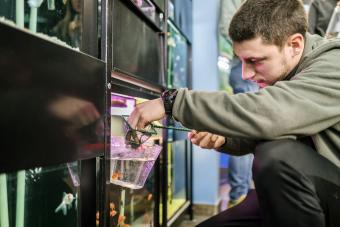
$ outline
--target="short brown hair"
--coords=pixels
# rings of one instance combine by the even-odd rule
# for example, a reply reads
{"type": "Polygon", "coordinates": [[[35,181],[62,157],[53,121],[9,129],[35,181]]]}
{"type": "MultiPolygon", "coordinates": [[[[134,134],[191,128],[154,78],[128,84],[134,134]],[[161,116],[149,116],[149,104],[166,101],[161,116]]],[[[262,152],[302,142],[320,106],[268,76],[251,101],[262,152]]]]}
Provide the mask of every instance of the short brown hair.
{"type": "Polygon", "coordinates": [[[229,34],[233,42],[240,42],[252,39],[258,37],[262,37],[263,41],[270,44],[274,44],[281,47],[288,37],[296,33],[300,33],[305,37],[307,30],[307,17],[302,2],[299,0],[247,0],[235,14],[230,24],[229,30],[229,34]]]}

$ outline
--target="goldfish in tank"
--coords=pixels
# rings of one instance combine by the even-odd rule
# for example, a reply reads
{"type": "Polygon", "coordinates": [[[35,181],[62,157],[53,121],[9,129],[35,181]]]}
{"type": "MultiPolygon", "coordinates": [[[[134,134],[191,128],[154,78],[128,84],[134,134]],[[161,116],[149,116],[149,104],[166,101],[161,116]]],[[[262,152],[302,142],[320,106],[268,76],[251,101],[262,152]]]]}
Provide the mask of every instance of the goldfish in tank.
{"type": "Polygon", "coordinates": [[[121,215],[119,215],[118,220],[118,225],[121,225],[126,224],[124,222],[126,218],[125,216],[121,215]]]}
{"type": "Polygon", "coordinates": [[[115,172],[113,173],[112,174],[111,179],[114,180],[119,180],[117,179],[121,178],[122,174],[119,172],[115,172]]]}

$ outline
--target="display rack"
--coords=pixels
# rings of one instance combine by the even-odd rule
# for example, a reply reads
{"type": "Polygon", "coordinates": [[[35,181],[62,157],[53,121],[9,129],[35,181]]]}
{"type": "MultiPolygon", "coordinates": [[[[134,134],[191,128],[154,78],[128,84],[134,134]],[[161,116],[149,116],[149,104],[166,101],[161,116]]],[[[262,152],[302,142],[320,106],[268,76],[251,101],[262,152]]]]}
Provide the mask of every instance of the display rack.
{"type": "MultiPolygon", "coordinates": [[[[1,123],[4,133],[2,141],[3,154],[0,160],[0,185],[2,206],[0,208],[1,222],[11,226],[15,224],[20,227],[25,223],[32,226],[46,225],[53,226],[117,226],[120,213],[128,214],[123,222],[132,226],[141,226],[147,222],[149,226],[172,226],[180,216],[191,211],[192,192],[192,162],[191,145],[178,133],[167,130],[161,131],[163,151],[157,160],[144,188],[139,190],[126,189],[110,183],[110,160],[112,123],[111,118],[111,99],[113,94],[121,95],[141,99],[151,99],[159,97],[162,91],[172,86],[167,84],[168,22],[167,2],[163,0],[103,0],[99,1],[85,0],[76,8],[70,11],[71,1],[44,1],[33,11],[37,19],[30,20],[31,6],[25,1],[10,1],[0,0],[0,15],[7,19],[0,21],[0,34],[4,41],[0,45],[0,64],[2,96],[1,123]],[[83,119],[80,111],[69,117],[63,110],[71,110],[79,105],[94,111],[95,117],[83,126],[79,119],[83,119]],[[34,26],[38,34],[28,30],[30,24],[34,26]],[[171,208],[177,198],[184,201],[171,208]],[[72,28],[72,33],[61,33],[66,28],[72,28]]],[[[188,54],[187,59],[186,86],[190,87],[191,57],[191,45],[184,33],[178,29],[187,41],[188,54]]]]}
{"type": "Polygon", "coordinates": [[[1,206],[1,216],[1,226],[96,226],[95,214],[99,207],[101,198],[97,197],[101,182],[96,174],[97,160],[104,156],[105,146],[104,142],[105,126],[105,63],[97,58],[98,49],[97,42],[97,9],[97,4],[91,1],[85,0],[78,12],[74,12],[74,20],[77,24],[72,31],[75,35],[73,40],[59,36],[59,40],[50,36],[62,35],[53,31],[59,21],[72,22],[65,17],[69,5],[61,5],[57,1],[53,9],[43,1],[36,11],[25,1],[0,1],[2,11],[8,9],[0,23],[0,33],[3,41],[0,46],[1,70],[1,98],[3,102],[1,110],[1,125],[3,130],[2,153],[0,168],[2,182],[0,186],[7,193],[1,198],[8,201],[7,206],[1,206]],[[82,124],[79,120],[87,110],[92,112],[92,119],[87,118],[82,124]],[[83,14],[82,21],[76,15],[83,14]],[[78,34],[78,28],[86,32],[78,34]],[[36,17],[29,16],[31,10],[36,17]],[[28,30],[32,25],[35,29],[28,30]]]}

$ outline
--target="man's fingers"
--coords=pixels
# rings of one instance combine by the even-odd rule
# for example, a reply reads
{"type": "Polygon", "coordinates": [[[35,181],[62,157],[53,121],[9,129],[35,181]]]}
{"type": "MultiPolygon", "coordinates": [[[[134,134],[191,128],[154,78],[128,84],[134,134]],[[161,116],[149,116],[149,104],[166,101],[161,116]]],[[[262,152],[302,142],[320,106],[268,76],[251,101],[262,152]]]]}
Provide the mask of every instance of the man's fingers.
{"type": "Polygon", "coordinates": [[[139,104],[138,104],[130,115],[128,119],[128,121],[130,125],[133,129],[137,128],[141,129],[144,128],[145,124],[145,121],[143,115],[143,103],[139,104]]]}
{"type": "Polygon", "coordinates": [[[201,141],[206,137],[208,133],[206,132],[200,132],[196,134],[194,138],[199,145],[201,141]]]}
{"type": "Polygon", "coordinates": [[[165,112],[162,99],[158,98],[159,99],[150,100],[137,105],[130,115],[128,119],[128,121],[132,128],[136,129],[143,129],[149,124],[154,121],[159,120],[165,117],[165,112]]]}
{"type": "Polygon", "coordinates": [[[128,122],[132,128],[136,128],[139,118],[139,114],[137,108],[135,108],[135,109],[130,115],[128,119],[128,122]]]}
{"type": "Polygon", "coordinates": [[[189,132],[188,133],[188,139],[190,139],[190,140],[198,133],[194,130],[193,130],[189,132]]]}
{"type": "Polygon", "coordinates": [[[147,118],[148,117],[143,116],[145,115],[140,115],[139,118],[139,120],[137,124],[137,128],[140,129],[144,129],[149,123],[150,125],[150,123],[147,118]]]}
{"type": "Polygon", "coordinates": [[[221,136],[219,136],[215,142],[214,147],[215,145],[215,149],[217,149],[221,147],[223,144],[224,146],[225,141],[225,137],[221,136]]]}
{"type": "Polygon", "coordinates": [[[225,138],[222,136],[206,132],[199,132],[195,134],[192,132],[191,131],[188,135],[192,143],[202,148],[211,149],[217,149],[222,146],[225,142],[225,138]]]}
{"type": "Polygon", "coordinates": [[[202,137],[199,143],[199,147],[200,146],[204,148],[209,148],[209,145],[211,141],[211,138],[212,134],[210,133],[206,133],[204,137],[202,137]]]}
{"type": "Polygon", "coordinates": [[[215,141],[220,137],[218,135],[214,134],[212,134],[211,138],[211,142],[213,143],[217,142],[215,141]]]}
{"type": "Polygon", "coordinates": [[[203,132],[198,132],[194,130],[190,132],[192,133],[191,136],[190,140],[193,144],[198,145],[199,145],[199,143],[204,135],[207,133],[203,132]]]}

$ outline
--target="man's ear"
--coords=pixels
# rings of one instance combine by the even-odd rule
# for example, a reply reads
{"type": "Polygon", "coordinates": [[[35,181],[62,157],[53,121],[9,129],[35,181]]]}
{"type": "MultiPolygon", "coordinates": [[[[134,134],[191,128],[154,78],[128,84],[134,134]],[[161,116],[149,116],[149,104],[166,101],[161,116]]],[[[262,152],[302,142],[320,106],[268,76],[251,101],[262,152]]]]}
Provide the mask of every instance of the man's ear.
{"type": "Polygon", "coordinates": [[[302,54],[304,47],[304,39],[303,35],[299,33],[296,33],[292,35],[287,39],[287,44],[291,49],[291,53],[293,57],[298,55],[302,54]]]}

